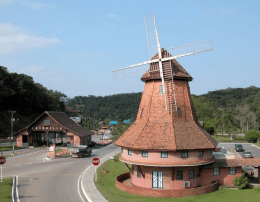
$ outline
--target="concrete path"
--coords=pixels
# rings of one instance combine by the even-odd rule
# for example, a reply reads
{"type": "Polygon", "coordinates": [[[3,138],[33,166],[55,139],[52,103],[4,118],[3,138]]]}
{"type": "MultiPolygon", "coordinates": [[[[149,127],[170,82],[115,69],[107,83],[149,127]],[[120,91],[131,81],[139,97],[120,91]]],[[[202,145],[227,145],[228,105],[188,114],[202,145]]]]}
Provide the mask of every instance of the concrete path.
{"type": "MultiPolygon", "coordinates": [[[[91,165],[84,171],[82,176],[81,185],[82,191],[88,202],[108,202],[98,190],[95,185],[94,180],[94,173],[95,167],[92,165],[91,165]]],[[[121,152],[119,147],[116,151],[109,154],[101,159],[100,158],[100,163],[97,167],[97,168],[100,166],[110,158],[108,157],[112,157],[121,152]]]]}

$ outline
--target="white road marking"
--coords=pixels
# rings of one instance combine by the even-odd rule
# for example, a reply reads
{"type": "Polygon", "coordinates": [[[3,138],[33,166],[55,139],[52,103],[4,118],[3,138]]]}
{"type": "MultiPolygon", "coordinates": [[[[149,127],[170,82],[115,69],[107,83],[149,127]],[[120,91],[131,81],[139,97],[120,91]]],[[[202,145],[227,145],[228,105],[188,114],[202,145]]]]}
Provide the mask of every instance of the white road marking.
{"type": "MultiPolygon", "coordinates": [[[[83,180],[82,180],[87,172],[88,170],[89,169],[93,166],[95,165],[91,165],[84,171],[83,172],[80,176],[78,182],[78,192],[82,200],[83,201],[85,202],[80,193],[79,188],[79,183],[81,180],[81,189],[85,197],[88,201],[88,202],[92,202],[92,201],[86,192],[83,188],[83,180]]],[[[117,151],[112,152],[101,159],[99,160],[101,161],[108,156],[111,156],[111,154],[116,153],[113,155],[115,155],[119,152],[121,151],[119,150],[117,151]]]]}

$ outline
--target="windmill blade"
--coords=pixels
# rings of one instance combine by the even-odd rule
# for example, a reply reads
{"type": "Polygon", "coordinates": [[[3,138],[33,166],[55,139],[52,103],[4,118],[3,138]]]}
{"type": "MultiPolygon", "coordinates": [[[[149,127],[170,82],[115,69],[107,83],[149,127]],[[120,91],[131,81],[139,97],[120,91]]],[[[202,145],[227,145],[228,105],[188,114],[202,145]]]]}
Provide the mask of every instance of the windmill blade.
{"type": "Polygon", "coordinates": [[[118,69],[112,71],[114,80],[124,78],[141,74],[143,74],[148,71],[152,72],[153,71],[157,71],[159,70],[159,66],[155,64],[158,64],[159,59],[154,59],[156,60],[152,60],[146,61],[142,63],[137,64],[122,68],[118,69]]]}
{"type": "Polygon", "coordinates": [[[192,55],[198,53],[209,51],[213,50],[211,42],[212,42],[211,40],[207,40],[205,41],[201,41],[194,43],[184,45],[171,48],[165,49],[171,56],[166,58],[163,58],[162,61],[170,60],[175,59],[186,56],[192,55]]]}
{"type": "Polygon", "coordinates": [[[146,15],[145,14],[145,19],[147,35],[149,50],[150,58],[151,58],[158,53],[158,50],[160,50],[160,44],[159,42],[157,29],[155,19],[155,15],[153,12],[152,14],[146,15]]]}

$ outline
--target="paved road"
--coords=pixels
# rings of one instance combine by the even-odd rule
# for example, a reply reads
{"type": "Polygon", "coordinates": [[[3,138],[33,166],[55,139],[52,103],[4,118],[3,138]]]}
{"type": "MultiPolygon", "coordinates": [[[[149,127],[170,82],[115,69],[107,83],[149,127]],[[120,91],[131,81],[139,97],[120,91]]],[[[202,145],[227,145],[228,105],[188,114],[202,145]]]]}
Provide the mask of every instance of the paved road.
{"type": "MultiPolygon", "coordinates": [[[[244,150],[249,151],[251,152],[254,158],[260,158],[260,149],[254,145],[250,143],[241,143],[243,146],[244,150]]],[[[235,143],[219,143],[217,147],[222,147],[220,148],[224,147],[227,150],[234,150],[235,152],[235,143]]],[[[243,156],[243,152],[237,152],[241,157],[243,156]]]]}
{"type": "Polygon", "coordinates": [[[3,167],[3,177],[11,177],[14,175],[18,175],[19,179],[19,194],[21,202],[49,202],[53,201],[58,202],[81,202],[82,200],[79,195],[77,186],[79,177],[86,168],[91,165],[93,157],[101,158],[114,151],[118,149],[114,144],[112,144],[105,147],[97,146],[92,148],[93,152],[91,157],[79,158],[62,158],[46,161],[42,161],[46,155],[47,150],[37,152],[37,153],[27,155],[19,157],[15,156],[7,160],[3,167]]]}

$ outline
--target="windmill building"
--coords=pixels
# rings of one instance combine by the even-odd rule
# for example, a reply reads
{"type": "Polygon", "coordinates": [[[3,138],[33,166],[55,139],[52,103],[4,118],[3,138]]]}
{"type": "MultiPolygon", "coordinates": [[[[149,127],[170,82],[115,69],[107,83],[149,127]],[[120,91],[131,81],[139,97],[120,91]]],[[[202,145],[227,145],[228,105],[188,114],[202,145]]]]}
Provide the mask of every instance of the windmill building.
{"type": "MultiPolygon", "coordinates": [[[[163,72],[174,72],[174,75],[169,75],[169,79],[165,76],[166,93],[162,94],[162,81],[160,77],[159,71],[149,72],[145,73],[141,79],[145,84],[136,120],[126,132],[117,140],[115,144],[123,149],[121,151],[120,161],[132,165],[129,173],[118,176],[116,183],[117,187],[125,191],[135,194],[148,196],[177,197],[202,194],[214,191],[220,184],[233,185],[233,179],[242,175],[242,165],[257,165],[260,163],[259,159],[248,159],[244,161],[240,159],[231,159],[227,160],[223,159],[216,160],[213,154],[218,143],[206,132],[197,120],[191,96],[188,82],[193,79],[180,64],[174,59],[163,64],[163,72]],[[165,96],[167,99],[167,106],[165,103],[165,96]]],[[[162,51],[163,58],[167,54],[163,49],[162,51]]]]}

